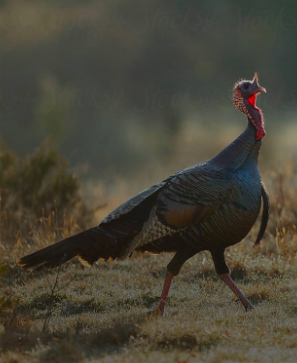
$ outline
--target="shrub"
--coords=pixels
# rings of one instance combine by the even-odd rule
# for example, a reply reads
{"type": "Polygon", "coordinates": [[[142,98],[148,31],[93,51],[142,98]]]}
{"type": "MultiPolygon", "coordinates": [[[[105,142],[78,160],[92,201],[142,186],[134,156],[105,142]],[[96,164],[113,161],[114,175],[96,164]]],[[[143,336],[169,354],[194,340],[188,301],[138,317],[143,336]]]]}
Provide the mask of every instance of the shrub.
{"type": "Polygon", "coordinates": [[[45,224],[53,226],[57,231],[61,231],[66,222],[71,220],[72,224],[79,219],[80,227],[84,226],[91,216],[91,212],[82,200],[80,194],[80,184],[78,179],[66,169],[67,164],[66,160],[58,154],[57,150],[49,142],[45,142],[42,146],[31,155],[24,158],[17,156],[16,154],[4,147],[0,153],[0,241],[7,241],[16,240],[17,235],[28,238],[34,234],[32,232],[38,223],[45,226],[45,224]]]}

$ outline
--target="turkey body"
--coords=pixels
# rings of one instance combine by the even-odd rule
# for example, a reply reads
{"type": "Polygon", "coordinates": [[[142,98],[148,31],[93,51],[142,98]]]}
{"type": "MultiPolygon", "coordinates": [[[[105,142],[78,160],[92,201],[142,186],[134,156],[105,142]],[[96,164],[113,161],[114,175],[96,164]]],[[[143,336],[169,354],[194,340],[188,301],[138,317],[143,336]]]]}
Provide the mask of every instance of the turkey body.
{"type": "MultiPolygon", "coordinates": [[[[195,166],[192,170],[188,170],[181,175],[183,179],[187,178],[195,183],[201,183],[204,189],[206,185],[212,202],[210,210],[211,216],[198,216],[198,221],[192,225],[183,229],[172,235],[167,236],[142,247],[141,251],[146,249],[152,252],[160,252],[164,250],[176,250],[180,244],[186,244],[199,250],[210,250],[220,248],[225,248],[239,242],[248,234],[258,217],[261,205],[261,180],[256,158],[260,145],[256,144],[252,152],[241,166],[235,171],[213,166],[211,161],[204,164],[195,166]],[[220,191],[217,184],[221,184],[221,189],[220,191]],[[201,181],[201,174],[203,178],[201,181]]],[[[160,201],[164,195],[168,198],[170,188],[160,193],[160,201]]],[[[197,202],[196,206],[201,206],[201,197],[197,202]]],[[[178,202],[185,203],[184,199],[181,197],[178,202]]],[[[176,199],[177,194],[175,192],[171,197],[176,199]]],[[[211,203],[208,199],[205,203],[211,203]]],[[[165,223],[164,219],[161,220],[165,223]]]]}

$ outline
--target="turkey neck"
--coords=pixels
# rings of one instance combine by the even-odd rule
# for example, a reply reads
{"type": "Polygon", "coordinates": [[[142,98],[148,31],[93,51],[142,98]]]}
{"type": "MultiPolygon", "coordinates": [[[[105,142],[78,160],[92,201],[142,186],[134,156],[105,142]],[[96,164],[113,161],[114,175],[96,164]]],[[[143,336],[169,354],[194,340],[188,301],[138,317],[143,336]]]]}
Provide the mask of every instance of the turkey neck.
{"type": "Polygon", "coordinates": [[[226,168],[233,172],[234,172],[243,165],[248,158],[252,160],[257,163],[257,159],[259,151],[261,144],[261,140],[256,141],[256,130],[251,121],[248,118],[248,125],[244,132],[217,155],[212,159],[211,158],[210,163],[226,168]]]}

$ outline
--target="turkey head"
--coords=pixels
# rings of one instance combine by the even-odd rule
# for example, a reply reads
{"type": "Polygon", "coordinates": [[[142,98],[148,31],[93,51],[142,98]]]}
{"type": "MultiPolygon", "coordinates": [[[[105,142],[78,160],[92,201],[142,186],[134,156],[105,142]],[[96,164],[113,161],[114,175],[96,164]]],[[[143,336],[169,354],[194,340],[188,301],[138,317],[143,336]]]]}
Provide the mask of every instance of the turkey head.
{"type": "Polygon", "coordinates": [[[265,136],[265,132],[262,112],[256,105],[256,98],[259,93],[265,93],[266,89],[260,86],[258,82],[258,76],[256,72],[252,81],[242,80],[235,84],[233,92],[233,102],[237,109],[246,114],[251,122],[254,126],[256,130],[256,139],[259,140],[265,136]]]}

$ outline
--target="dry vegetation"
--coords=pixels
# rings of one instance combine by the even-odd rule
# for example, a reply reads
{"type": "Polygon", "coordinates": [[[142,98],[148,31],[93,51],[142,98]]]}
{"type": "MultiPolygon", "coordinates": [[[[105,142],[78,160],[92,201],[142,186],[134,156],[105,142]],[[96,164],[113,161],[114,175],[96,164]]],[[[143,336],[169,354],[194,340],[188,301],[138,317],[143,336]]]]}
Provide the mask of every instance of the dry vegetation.
{"type": "MultiPolygon", "coordinates": [[[[296,228],[297,208],[296,181],[297,173],[291,165],[277,172],[265,171],[262,179],[267,181],[271,199],[271,216],[264,240],[257,249],[251,248],[259,226],[255,226],[245,241],[227,250],[227,258],[233,277],[257,309],[246,314],[225,285],[217,279],[209,253],[201,253],[187,262],[173,284],[164,318],[158,320],[150,314],[156,306],[161,290],[165,268],[172,255],[135,254],[130,260],[119,262],[99,262],[91,269],[86,269],[75,260],[61,268],[33,275],[29,275],[18,267],[16,262],[19,257],[83,227],[78,222],[85,212],[74,216],[67,207],[59,219],[49,206],[41,217],[33,208],[26,212],[27,219],[21,224],[9,224],[8,214],[24,216],[25,204],[18,208],[11,198],[2,199],[1,223],[0,308],[0,361],[9,363],[28,362],[169,362],[185,363],[190,362],[296,362],[297,350],[297,264],[296,257],[297,243],[296,228]]],[[[121,194],[115,194],[106,208],[101,208],[95,215],[96,221],[127,196],[123,186],[121,194]]],[[[51,171],[49,179],[45,177],[37,194],[30,197],[38,199],[41,190],[50,190],[51,183],[46,180],[56,180],[62,171],[58,172],[51,171]]],[[[9,169],[11,175],[21,169],[15,165],[9,169]]],[[[78,195],[74,204],[78,207],[81,203],[78,195]]],[[[31,165],[29,158],[26,164],[31,165]]]]}

